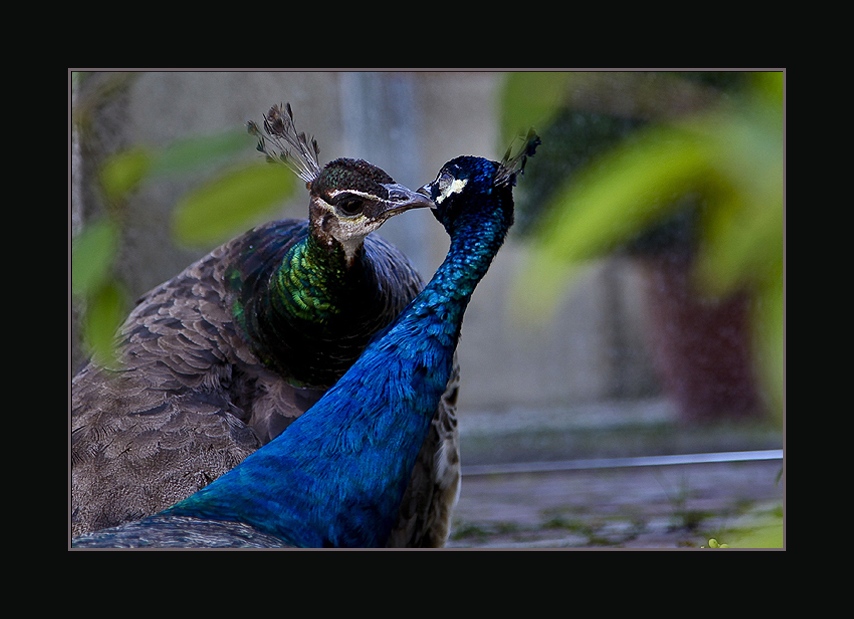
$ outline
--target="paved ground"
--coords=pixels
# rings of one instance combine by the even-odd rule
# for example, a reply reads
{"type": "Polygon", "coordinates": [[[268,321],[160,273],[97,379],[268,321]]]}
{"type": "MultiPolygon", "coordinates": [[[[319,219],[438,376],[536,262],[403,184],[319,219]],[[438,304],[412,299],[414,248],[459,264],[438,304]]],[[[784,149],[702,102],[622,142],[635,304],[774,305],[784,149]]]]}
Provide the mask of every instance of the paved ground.
{"type": "Polygon", "coordinates": [[[449,548],[699,548],[713,538],[737,546],[749,531],[768,528],[781,512],[783,501],[783,484],[776,481],[783,462],[776,461],[706,464],[468,476],[464,477],[449,548]]]}
{"type": "MultiPolygon", "coordinates": [[[[508,416],[509,424],[520,426],[502,429],[500,417],[472,418],[461,426],[464,471],[462,487],[449,548],[630,548],[673,549],[698,548],[708,545],[710,537],[733,546],[780,546],[785,478],[779,479],[784,462],[778,459],[753,461],[613,467],[559,471],[488,474],[491,465],[523,462],[594,458],[633,458],[644,455],[703,453],[743,450],[776,450],[782,448],[782,434],[772,427],[748,424],[698,428],[685,428],[673,423],[665,409],[651,405],[643,416],[629,410],[633,423],[625,423],[626,417],[611,410],[587,416],[576,415],[573,422],[553,423],[554,415],[535,415],[524,424],[517,416],[508,416]]],[[[617,460],[616,464],[633,463],[637,460],[617,460]]]]}

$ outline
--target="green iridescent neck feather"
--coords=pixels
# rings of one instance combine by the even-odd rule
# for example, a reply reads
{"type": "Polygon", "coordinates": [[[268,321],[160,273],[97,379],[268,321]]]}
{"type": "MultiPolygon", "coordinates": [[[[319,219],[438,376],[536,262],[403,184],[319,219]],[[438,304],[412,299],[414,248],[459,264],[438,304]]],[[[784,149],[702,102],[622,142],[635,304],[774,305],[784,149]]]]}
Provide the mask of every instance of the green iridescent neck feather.
{"type": "Polygon", "coordinates": [[[235,322],[241,335],[260,361],[294,386],[328,388],[341,376],[358,356],[375,330],[393,318],[382,316],[386,305],[370,260],[363,260],[364,248],[360,249],[355,260],[348,268],[343,248],[336,244],[328,244],[308,233],[308,222],[303,222],[297,232],[281,223],[283,234],[277,238],[268,228],[266,237],[246,243],[251,249],[243,256],[242,267],[227,274],[234,296],[232,305],[235,322]],[[281,242],[286,233],[289,241],[281,242]]]}
{"type": "Polygon", "coordinates": [[[346,310],[341,305],[341,292],[347,288],[347,268],[343,248],[336,244],[329,247],[323,247],[312,235],[308,235],[303,241],[294,245],[285,256],[281,267],[271,275],[270,298],[273,308],[291,319],[314,323],[322,323],[346,310]]]}

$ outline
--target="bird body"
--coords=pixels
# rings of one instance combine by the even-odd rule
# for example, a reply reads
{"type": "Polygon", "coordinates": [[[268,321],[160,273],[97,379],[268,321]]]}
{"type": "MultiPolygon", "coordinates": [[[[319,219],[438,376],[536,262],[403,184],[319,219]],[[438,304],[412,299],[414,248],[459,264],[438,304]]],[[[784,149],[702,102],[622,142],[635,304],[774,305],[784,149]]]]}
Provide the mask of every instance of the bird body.
{"type": "Polygon", "coordinates": [[[518,157],[498,163],[475,157],[456,158],[444,166],[437,180],[425,187],[437,205],[434,213],[452,237],[447,257],[428,284],[390,325],[379,333],[357,361],[323,397],[282,434],[214,482],[156,516],[128,527],[102,531],[74,540],[77,547],[152,545],[167,545],[200,537],[194,533],[214,527],[237,527],[233,542],[237,546],[247,546],[245,525],[259,534],[250,542],[262,544],[272,536],[272,545],[307,547],[383,547],[398,517],[398,506],[406,490],[410,472],[431,425],[437,405],[454,371],[454,356],[466,307],[480,279],[484,276],[513,221],[512,185],[539,141],[531,138],[528,146],[518,157]]]}
{"type": "MultiPolygon", "coordinates": [[[[219,247],[140,299],[118,332],[118,366],[106,368],[90,362],[72,380],[71,443],[72,536],[152,515],[202,489],[282,432],[346,372],[377,332],[389,324],[424,286],[421,277],[403,254],[372,232],[395,213],[430,205],[430,201],[398,184],[381,169],[361,160],[337,159],[320,168],[316,161],[316,145],[293,128],[291,115],[274,106],[264,121],[274,137],[287,139],[293,151],[279,155],[306,181],[310,191],[309,220],[281,220],[262,225],[219,247]]],[[[456,459],[457,445],[455,410],[456,372],[435,411],[435,422],[419,456],[391,543],[397,545],[442,545],[446,539],[460,470],[436,464],[456,459]]]]}

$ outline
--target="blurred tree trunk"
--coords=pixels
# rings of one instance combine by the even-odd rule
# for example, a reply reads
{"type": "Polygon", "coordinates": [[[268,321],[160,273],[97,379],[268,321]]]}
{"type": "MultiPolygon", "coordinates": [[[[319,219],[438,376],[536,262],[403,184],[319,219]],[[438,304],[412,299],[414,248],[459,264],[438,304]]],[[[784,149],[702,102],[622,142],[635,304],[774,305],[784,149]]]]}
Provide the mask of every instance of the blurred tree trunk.
{"type": "Polygon", "coordinates": [[[638,257],[646,272],[646,298],[651,329],[648,336],[656,365],[667,392],[676,405],[681,418],[688,422],[705,422],[732,419],[758,418],[764,415],[752,361],[750,324],[748,318],[750,298],[746,292],[724,298],[705,298],[698,293],[693,284],[693,253],[676,251],[638,257]]]}

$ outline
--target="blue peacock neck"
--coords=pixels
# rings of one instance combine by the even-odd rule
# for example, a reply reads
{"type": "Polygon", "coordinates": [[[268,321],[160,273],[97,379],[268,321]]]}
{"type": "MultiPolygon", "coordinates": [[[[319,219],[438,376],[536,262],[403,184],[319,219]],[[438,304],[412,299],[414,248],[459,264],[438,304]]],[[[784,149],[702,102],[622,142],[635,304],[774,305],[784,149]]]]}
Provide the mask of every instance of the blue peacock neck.
{"type": "MultiPolygon", "coordinates": [[[[398,349],[401,353],[405,350],[414,356],[413,363],[421,355],[438,361],[441,357],[449,372],[451,362],[459,337],[464,314],[476,287],[488,270],[491,263],[504,241],[512,220],[501,209],[492,209],[486,215],[469,217],[462,215],[449,231],[451,235],[450,247],[445,259],[423,290],[388,329],[397,331],[387,341],[394,342],[399,337],[412,339],[407,346],[398,349]],[[410,334],[421,332],[414,337],[410,334]],[[433,347],[433,352],[426,351],[433,347]]],[[[436,386],[444,387],[445,378],[436,382],[436,386]]]]}
{"type": "Polygon", "coordinates": [[[456,302],[470,298],[475,288],[488,270],[493,259],[504,242],[512,220],[503,209],[494,209],[485,214],[464,214],[448,229],[451,236],[450,249],[443,263],[429,285],[446,291],[449,301],[456,302]]]}

